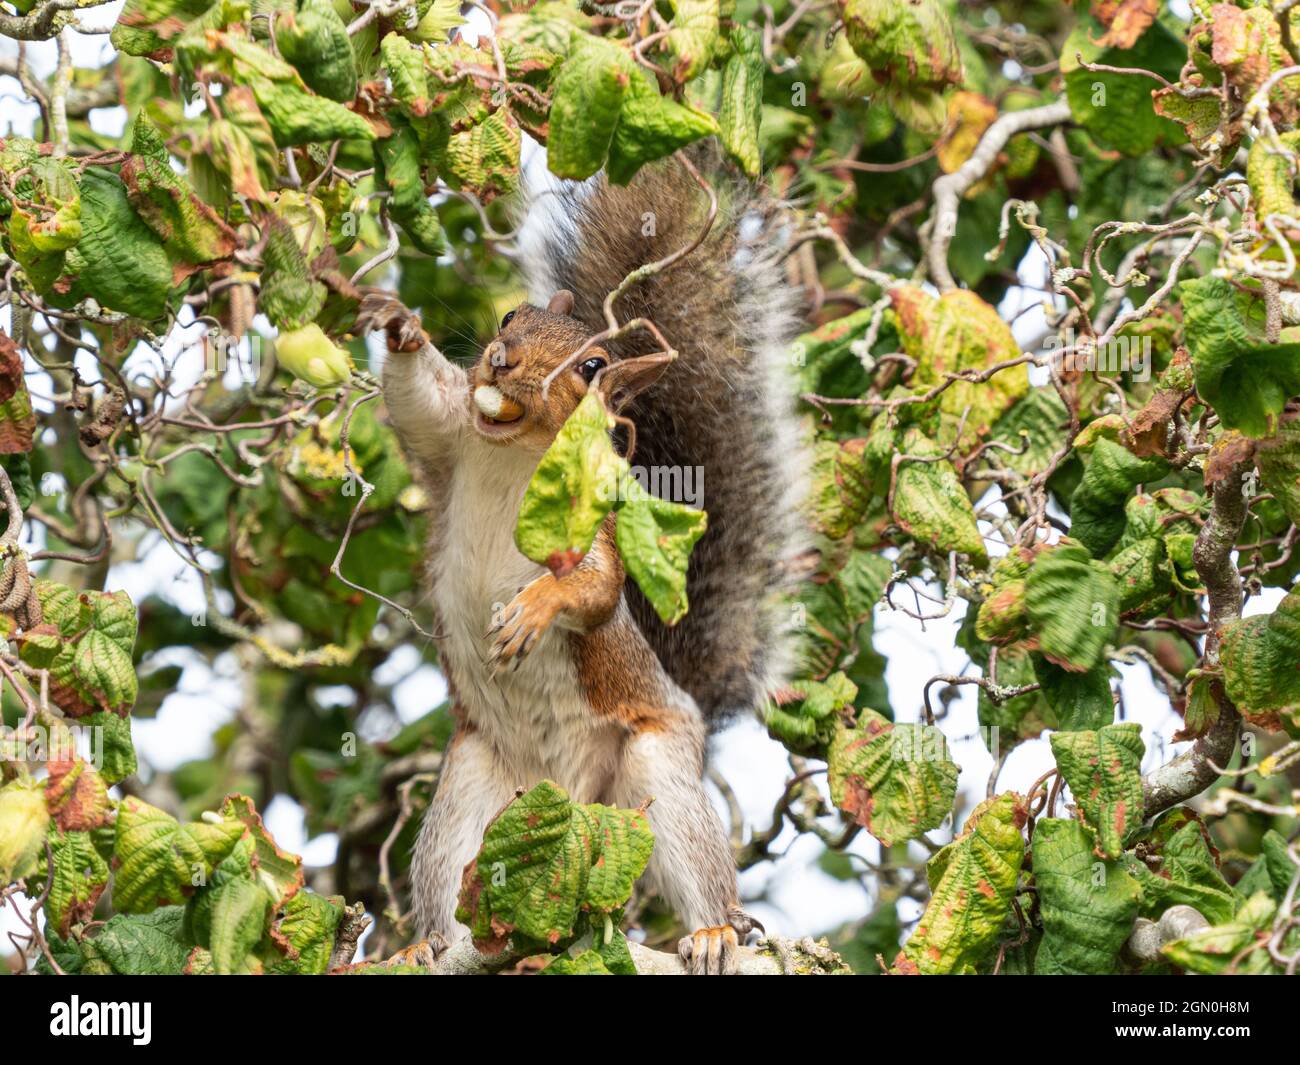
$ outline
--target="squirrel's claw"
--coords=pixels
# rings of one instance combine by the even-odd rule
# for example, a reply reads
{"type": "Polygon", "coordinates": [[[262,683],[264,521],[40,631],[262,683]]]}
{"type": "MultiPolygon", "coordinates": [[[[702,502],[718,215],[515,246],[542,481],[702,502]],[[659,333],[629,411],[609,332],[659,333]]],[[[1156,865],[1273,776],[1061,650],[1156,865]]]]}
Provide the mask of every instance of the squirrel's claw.
{"type": "Polygon", "coordinates": [[[728,924],[721,926],[702,928],[687,936],[682,937],[678,945],[678,952],[690,975],[735,975],[738,965],[739,939],[735,928],[728,924]]]}
{"type": "Polygon", "coordinates": [[[420,349],[427,340],[418,315],[408,309],[391,293],[371,291],[363,296],[357,317],[356,331],[363,335],[374,330],[381,329],[386,333],[389,350],[396,352],[411,352],[420,349]]]}
{"type": "Polygon", "coordinates": [[[756,929],[761,933],[766,934],[766,929],[759,920],[742,909],[737,905],[728,910],[727,916],[729,925],[737,932],[742,941],[752,931],[756,929]]]}
{"type": "Polygon", "coordinates": [[[518,669],[524,658],[532,651],[553,620],[559,610],[550,594],[554,581],[547,575],[523,588],[502,611],[499,619],[484,637],[493,641],[485,664],[493,676],[513,663],[513,669],[518,669]]]}
{"type": "Polygon", "coordinates": [[[379,964],[386,969],[398,966],[406,966],[433,969],[437,960],[449,947],[447,940],[435,932],[427,939],[400,950],[392,956],[379,964]]]}

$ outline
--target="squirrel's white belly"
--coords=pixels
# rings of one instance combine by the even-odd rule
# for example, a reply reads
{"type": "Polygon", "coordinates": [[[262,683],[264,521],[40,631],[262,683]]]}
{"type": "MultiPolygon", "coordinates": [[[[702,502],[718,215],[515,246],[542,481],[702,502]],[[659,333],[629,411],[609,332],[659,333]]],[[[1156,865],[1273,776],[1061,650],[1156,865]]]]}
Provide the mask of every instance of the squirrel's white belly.
{"type": "Polygon", "coordinates": [[[516,786],[530,786],[546,776],[562,786],[578,801],[595,801],[607,781],[619,746],[615,730],[603,723],[583,698],[566,632],[553,624],[518,666],[508,665],[494,676],[486,663],[493,642],[485,635],[520,588],[547,571],[518,552],[513,539],[519,504],[533,467],[514,464],[499,450],[493,448],[487,462],[461,462],[452,477],[430,571],[434,598],[446,636],[438,646],[464,716],[495,747],[507,768],[517,775],[516,786]]]}

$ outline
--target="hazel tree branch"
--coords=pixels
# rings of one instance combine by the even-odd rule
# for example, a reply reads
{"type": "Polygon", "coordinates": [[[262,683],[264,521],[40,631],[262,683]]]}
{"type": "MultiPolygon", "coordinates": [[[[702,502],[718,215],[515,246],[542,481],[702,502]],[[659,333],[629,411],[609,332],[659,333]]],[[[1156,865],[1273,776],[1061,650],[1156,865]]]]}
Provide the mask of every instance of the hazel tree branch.
{"type": "Polygon", "coordinates": [[[12,15],[0,9],[0,34],[15,40],[26,41],[42,41],[51,39],[76,20],[73,12],[106,4],[111,0],[47,0],[25,15],[12,15]]]}
{"type": "Polygon", "coordinates": [[[928,228],[927,264],[932,281],[942,292],[954,289],[956,284],[947,262],[948,251],[955,234],[961,197],[989,172],[1003,148],[1013,136],[1031,130],[1053,126],[1069,120],[1071,116],[1068,100],[1062,99],[1053,103],[1021,111],[1003,114],[989,126],[970,157],[955,171],[936,180],[933,186],[934,206],[928,228]]]}
{"type": "MultiPolygon", "coordinates": [[[[1209,628],[1205,638],[1203,665],[1212,669],[1219,663],[1219,632],[1224,625],[1241,617],[1242,601],[1241,577],[1231,556],[1249,509],[1242,481],[1254,463],[1251,457],[1237,464],[1213,486],[1213,503],[1210,515],[1198,533],[1193,550],[1193,563],[1208,592],[1209,628]]],[[[1206,790],[1221,776],[1219,766],[1226,766],[1234,753],[1240,732],[1240,715],[1224,689],[1221,680],[1213,680],[1211,689],[1219,709],[1218,717],[1208,732],[1197,740],[1193,747],[1143,778],[1144,815],[1147,819],[1206,790]]]]}

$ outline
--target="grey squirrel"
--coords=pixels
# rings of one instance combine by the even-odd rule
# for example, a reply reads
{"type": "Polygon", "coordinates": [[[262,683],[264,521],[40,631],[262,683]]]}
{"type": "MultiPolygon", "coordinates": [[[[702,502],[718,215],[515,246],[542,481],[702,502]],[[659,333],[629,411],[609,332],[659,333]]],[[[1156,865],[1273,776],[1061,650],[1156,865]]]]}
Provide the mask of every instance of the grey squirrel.
{"type": "Polygon", "coordinates": [[[605,326],[602,302],[632,270],[694,244],[705,226],[711,201],[685,164],[675,158],[644,168],[626,188],[614,187],[602,174],[586,182],[560,182],[530,198],[518,243],[532,302],[508,314],[480,360],[467,371],[444,359],[411,318],[372,304],[362,308],[370,326],[387,329],[389,352],[381,375],[390,419],[431,499],[430,583],[456,725],[416,848],[410,882],[420,935],[448,943],[468,934],[453,918],[464,866],[475,857],[487,824],[520,788],[551,778],[577,801],[636,807],[648,800],[655,845],[646,877],[690,930],[678,947],[691,973],[734,972],[738,941],[757,923],[740,909],[732,849],[703,782],[708,731],[734,714],[753,709],[783,675],[781,609],[773,599],[800,544],[798,498],[804,476],[790,382],[783,381],[798,303],[779,260],[780,213],[706,148],[690,155],[717,194],[718,214],[703,242],[671,267],[632,286],[613,306],[619,321],[649,318],[679,352],[671,364],[654,354],[660,347],[645,330],[590,348],[541,393],[545,377],[605,326]],[[623,569],[614,541],[612,512],[582,562],[559,579],[518,552],[513,537],[519,505],[539,458],[590,387],[635,426],[635,462],[648,468],[703,468],[708,529],[693,551],[688,573],[689,612],[675,627],[665,626],[623,569]],[[499,389],[489,417],[472,400],[482,384],[499,389]]]}

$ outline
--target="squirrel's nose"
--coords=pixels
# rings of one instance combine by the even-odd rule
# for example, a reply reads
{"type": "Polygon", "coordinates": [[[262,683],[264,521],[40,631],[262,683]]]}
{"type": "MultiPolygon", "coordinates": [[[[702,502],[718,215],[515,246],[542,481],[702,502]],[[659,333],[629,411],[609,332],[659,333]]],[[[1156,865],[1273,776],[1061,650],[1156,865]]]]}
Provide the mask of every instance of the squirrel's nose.
{"type": "Polygon", "coordinates": [[[490,369],[493,376],[506,376],[519,365],[520,359],[516,356],[512,358],[506,345],[501,340],[495,340],[485,349],[483,358],[485,363],[490,369]]]}

